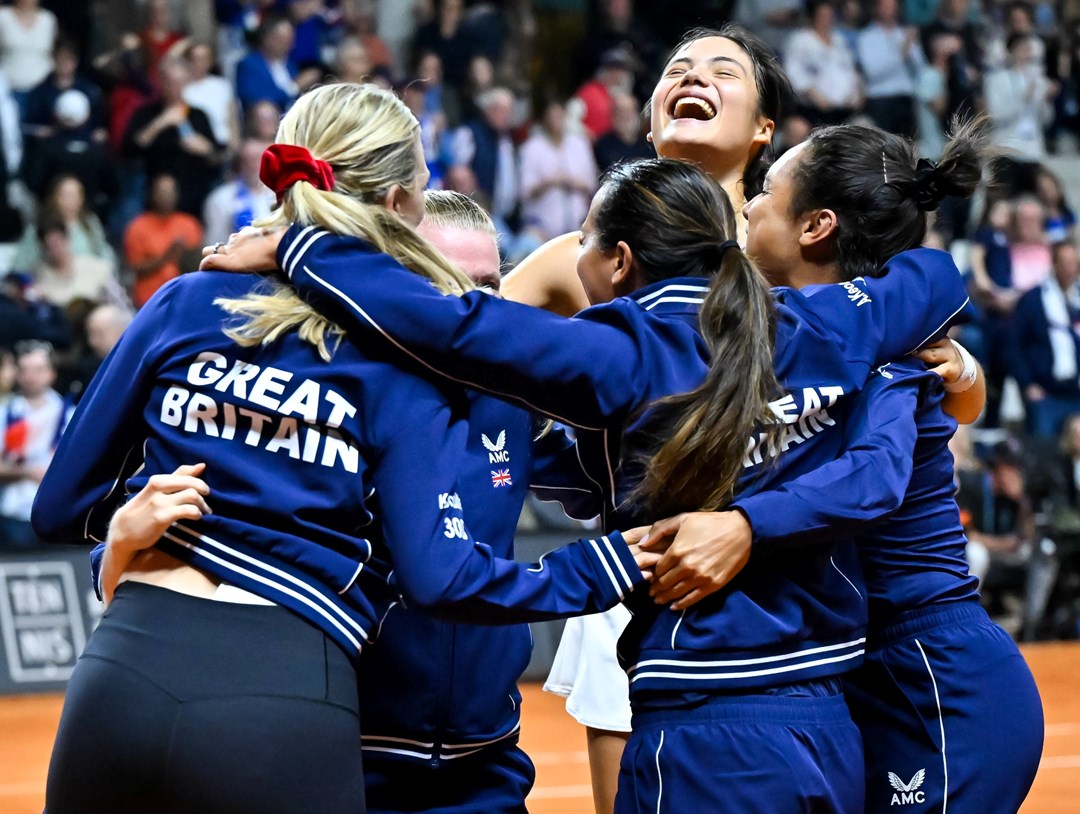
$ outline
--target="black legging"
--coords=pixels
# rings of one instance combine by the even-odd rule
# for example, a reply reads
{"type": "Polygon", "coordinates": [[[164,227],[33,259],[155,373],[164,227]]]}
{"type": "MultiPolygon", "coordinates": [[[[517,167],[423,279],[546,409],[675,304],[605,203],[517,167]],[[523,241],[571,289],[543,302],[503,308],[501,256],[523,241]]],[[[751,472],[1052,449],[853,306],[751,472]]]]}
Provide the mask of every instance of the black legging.
{"type": "Polygon", "coordinates": [[[46,807],[48,814],[301,814],[362,814],[364,805],[356,672],[345,653],[318,629],[283,608],[225,603],[196,598],[144,584],[123,583],[76,666],[67,693],[48,775],[46,807]]]}

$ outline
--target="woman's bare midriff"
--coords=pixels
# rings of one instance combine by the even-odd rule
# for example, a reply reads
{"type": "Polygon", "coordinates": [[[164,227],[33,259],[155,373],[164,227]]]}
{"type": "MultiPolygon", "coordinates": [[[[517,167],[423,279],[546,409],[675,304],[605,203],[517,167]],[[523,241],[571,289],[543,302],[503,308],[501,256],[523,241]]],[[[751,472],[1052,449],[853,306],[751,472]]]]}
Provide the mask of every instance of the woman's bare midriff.
{"type": "Polygon", "coordinates": [[[188,565],[165,553],[155,549],[148,549],[138,553],[119,578],[118,583],[129,581],[145,583],[192,596],[209,599],[213,598],[220,582],[200,570],[188,565]]]}

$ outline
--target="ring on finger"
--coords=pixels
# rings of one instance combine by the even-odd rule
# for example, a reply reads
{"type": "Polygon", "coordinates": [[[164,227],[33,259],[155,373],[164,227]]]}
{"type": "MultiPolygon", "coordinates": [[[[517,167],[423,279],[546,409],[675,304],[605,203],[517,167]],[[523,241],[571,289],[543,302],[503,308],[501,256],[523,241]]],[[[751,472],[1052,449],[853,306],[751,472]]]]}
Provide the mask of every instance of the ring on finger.
{"type": "Polygon", "coordinates": [[[214,245],[213,253],[220,253],[224,245],[222,242],[219,242],[214,245]]]}

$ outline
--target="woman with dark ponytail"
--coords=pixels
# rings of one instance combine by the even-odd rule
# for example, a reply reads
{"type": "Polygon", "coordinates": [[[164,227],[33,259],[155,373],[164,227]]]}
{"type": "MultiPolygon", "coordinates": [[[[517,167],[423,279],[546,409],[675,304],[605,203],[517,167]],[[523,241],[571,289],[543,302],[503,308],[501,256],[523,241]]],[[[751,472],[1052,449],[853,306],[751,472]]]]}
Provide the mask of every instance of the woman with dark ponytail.
{"type": "MultiPolygon", "coordinates": [[[[775,490],[737,499],[729,512],[681,516],[654,526],[649,538],[658,539],[681,530],[668,555],[657,567],[657,599],[678,600],[693,583],[701,596],[724,584],[723,563],[712,562],[714,578],[693,566],[694,552],[738,552],[801,541],[808,544],[845,526],[856,531],[868,602],[867,650],[864,665],[844,678],[844,691],[865,747],[866,812],[890,812],[906,804],[958,814],[1017,811],[1032,784],[1042,751],[1042,705],[1030,671],[1009,635],[991,621],[978,602],[976,579],[968,573],[963,529],[953,495],[953,460],[947,445],[957,423],[942,410],[942,383],[915,361],[903,361],[875,370],[844,425],[845,455],[775,490]],[[892,498],[880,503],[876,515],[889,518],[869,527],[862,503],[885,484],[896,490],[892,498]]],[[[918,245],[925,235],[927,216],[946,195],[969,196],[979,182],[988,156],[980,126],[970,122],[957,126],[938,162],[920,159],[909,141],[873,128],[842,126],[815,131],[807,143],[786,154],[769,172],[763,194],[748,205],[749,248],[765,274],[776,284],[842,282],[876,274],[888,257],[918,245]]],[[[969,372],[947,389],[961,388],[974,380],[974,363],[969,372]]]]}

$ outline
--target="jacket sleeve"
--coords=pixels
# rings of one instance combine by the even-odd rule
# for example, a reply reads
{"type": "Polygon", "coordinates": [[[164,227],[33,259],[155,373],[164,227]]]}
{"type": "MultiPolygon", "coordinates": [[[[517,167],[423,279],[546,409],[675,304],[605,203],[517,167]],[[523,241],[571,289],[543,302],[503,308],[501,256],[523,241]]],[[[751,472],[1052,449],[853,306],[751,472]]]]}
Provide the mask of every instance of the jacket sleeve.
{"type": "Polygon", "coordinates": [[[124,499],[124,482],[142,462],[142,445],[145,439],[143,413],[155,380],[160,331],[170,323],[171,286],[159,292],[136,316],[96,374],[75,411],[61,439],[51,464],[39,487],[32,510],[31,521],[36,532],[41,538],[62,541],[85,538],[104,542],[111,515],[124,499]]]}
{"type": "Polygon", "coordinates": [[[892,374],[886,366],[875,373],[862,391],[856,395],[852,414],[847,421],[849,428],[848,443],[841,457],[773,489],[736,500],[731,507],[742,512],[751,524],[754,544],[787,543],[809,543],[855,532],[861,527],[885,517],[901,507],[911,478],[917,433],[915,413],[920,391],[918,377],[892,374]]]}
{"type": "Polygon", "coordinates": [[[287,232],[278,249],[278,259],[296,291],[354,336],[377,336],[389,341],[430,371],[464,385],[505,398],[529,409],[578,427],[600,429],[624,418],[645,390],[645,351],[634,334],[619,324],[615,308],[606,308],[595,319],[565,318],[528,306],[503,300],[478,291],[459,297],[442,295],[430,283],[359,239],[342,237],[309,227],[293,227],[287,232]]]}
{"type": "Polygon", "coordinates": [[[778,301],[793,311],[810,327],[836,343],[847,362],[865,364],[869,371],[914,352],[928,342],[939,337],[953,322],[965,320],[969,299],[965,284],[950,255],[934,249],[915,249],[896,255],[887,262],[880,276],[827,285],[810,286],[801,290],[777,289],[778,301]]]}
{"type": "Polygon", "coordinates": [[[454,419],[447,404],[434,399],[415,414],[420,417],[380,444],[373,470],[374,485],[379,496],[384,531],[394,569],[390,585],[401,591],[409,602],[450,620],[494,624],[537,621],[605,610],[620,602],[643,579],[630,551],[617,532],[597,540],[580,540],[547,554],[534,566],[495,557],[490,547],[472,537],[466,525],[457,488],[456,468],[463,456],[467,432],[465,422],[454,419]]]}

